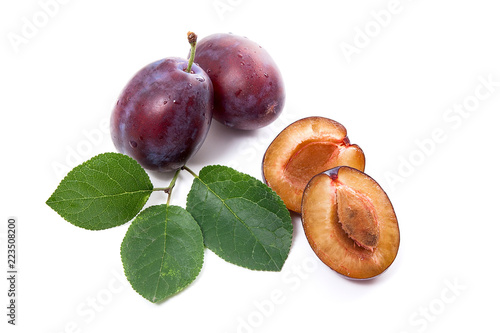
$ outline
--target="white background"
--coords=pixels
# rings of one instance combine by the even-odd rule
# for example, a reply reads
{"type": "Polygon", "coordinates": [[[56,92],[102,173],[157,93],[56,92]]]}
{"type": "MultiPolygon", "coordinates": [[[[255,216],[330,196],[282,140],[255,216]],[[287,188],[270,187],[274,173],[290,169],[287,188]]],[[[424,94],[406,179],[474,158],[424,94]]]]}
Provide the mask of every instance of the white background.
{"type": "MultiPolygon", "coordinates": [[[[499,236],[498,198],[500,77],[499,4],[490,0],[458,1],[403,0],[321,1],[285,1],[256,0],[142,1],[2,1],[0,8],[1,36],[0,88],[1,126],[1,268],[6,272],[6,218],[17,216],[19,241],[18,326],[6,325],[7,280],[0,282],[1,327],[13,332],[118,332],[122,331],[213,332],[419,332],[488,331],[497,329],[500,293],[497,280],[499,236]],[[206,249],[204,267],[195,282],[181,293],[160,304],[152,304],[137,294],[123,279],[119,248],[128,225],[94,233],[70,225],[44,204],[68,169],[101,152],[115,151],[105,124],[121,90],[131,76],[146,64],[164,57],[188,55],[186,35],[190,29],[202,37],[218,32],[231,32],[248,37],[263,46],[280,66],[286,85],[287,97],[284,114],[270,127],[252,132],[232,131],[214,122],[204,146],[188,164],[197,171],[207,164],[227,164],[260,179],[263,151],[282,128],[297,119],[312,115],[327,116],[344,124],[352,142],[361,146],[367,156],[366,172],[380,183],[392,200],[401,227],[401,247],[396,261],[384,275],[368,282],[352,282],[336,274],[317,259],[305,239],[298,214],[293,216],[294,235],[291,253],[281,273],[253,272],[227,263],[206,249]],[[44,14],[43,3],[59,3],[58,7],[45,6],[51,15],[44,14]],[[26,28],[27,22],[38,24],[36,31],[26,28]]],[[[172,197],[173,203],[183,206],[193,177],[183,172],[172,197]]],[[[167,186],[171,175],[151,174],[155,186],[167,186]]],[[[165,195],[155,192],[147,205],[164,203],[165,195]]]]}

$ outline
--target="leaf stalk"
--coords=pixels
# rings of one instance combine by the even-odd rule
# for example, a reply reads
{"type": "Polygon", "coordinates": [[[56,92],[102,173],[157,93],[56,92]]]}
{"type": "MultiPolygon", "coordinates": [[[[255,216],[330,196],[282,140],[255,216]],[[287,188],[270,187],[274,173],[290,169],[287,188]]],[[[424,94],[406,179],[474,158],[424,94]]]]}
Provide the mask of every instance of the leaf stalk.
{"type": "Polygon", "coordinates": [[[168,196],[167,199],[167,207],[168,207],[170,202],[171,196],[172,191],[174,187],[179,174],[182,168],[180,168],[175,172],[174,176],[169,185],[164,191],[166,192],[168,196]]]}
{"type": "Polygon", "coordinates": [[[200,177],[193,171],[188,167],[185,164],[182,168],[181,166],[181,170],[185,170],[190,173],[193,177],[198,178],[200,177]]]}

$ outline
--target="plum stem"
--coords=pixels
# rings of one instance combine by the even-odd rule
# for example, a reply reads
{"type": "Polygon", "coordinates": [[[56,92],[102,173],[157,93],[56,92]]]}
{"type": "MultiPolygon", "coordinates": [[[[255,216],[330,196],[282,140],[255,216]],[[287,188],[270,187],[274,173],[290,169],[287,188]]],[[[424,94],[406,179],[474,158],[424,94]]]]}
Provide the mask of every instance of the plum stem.
{"type": "Polygon", "coordinates": [[[171,194],[174,187],[179,174],[181,170],[182,169],[177,169],[174,175],[174,176],[169,185],[165,190],[164,188],[165,193],[167,193],[167,207],[169,206],[171,197],[171,194]]]}
{"type": "Polygon", "coordinates": [[[186,69],[186,72],[189,73],[191,72],[192,65],[194,61],[196,49],[197,39],[197,35],[193,32],[189,31],[187,35],[188,36],[188,40],[191,46],[190,58],[189,59],[188,65],[186,69]]]}

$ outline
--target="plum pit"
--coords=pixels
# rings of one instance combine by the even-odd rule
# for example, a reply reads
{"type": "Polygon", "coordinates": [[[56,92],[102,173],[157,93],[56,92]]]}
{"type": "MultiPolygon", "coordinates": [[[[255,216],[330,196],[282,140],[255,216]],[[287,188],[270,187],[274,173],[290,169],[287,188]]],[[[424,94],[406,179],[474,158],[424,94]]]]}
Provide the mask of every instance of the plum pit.
{"type": "Polygon", "coordinates": [[[374,207],[369,198],[344,185],[338,185],[336,192],[338,220],[347,236],[354,241],[356,245],[371,251],[372,253],[378,244],[379,236],[378,222],[374,207]]]}

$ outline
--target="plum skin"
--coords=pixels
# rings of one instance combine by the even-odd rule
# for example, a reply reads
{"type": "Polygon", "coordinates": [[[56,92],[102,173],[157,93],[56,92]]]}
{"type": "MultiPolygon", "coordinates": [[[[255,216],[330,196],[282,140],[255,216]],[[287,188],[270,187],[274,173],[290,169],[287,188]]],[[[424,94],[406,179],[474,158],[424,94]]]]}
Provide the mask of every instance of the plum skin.
{"type": "Polygon", "coordinates": [[[285,99],[284,83],[280,72],[276,64],[271,57],[261,46],[245,37],[229,34],[219,33],[205,37],[197,43],[195,62],[205,70],[213,83],[215,99],[214,118],[229,127],[246,130],[254,130],[265,126],[277,119],[283,110],[285,99]]]}
{"type": "Polygon", "coordinates": [[[209,130],[213,113],[213,86],[207,74],[198,65],[192,64],[191,73],[184,72],[188,65],[188,60],[180,58],[166,58],[152,63],[144,67],[130,80],[121,93],[111,116],[110,129],[113,142],[118,151],[128,155],[136,160],[145,168],[152,170],[166,172],[181,168],[191,156],[197,152],[204,141],[209,130]]]}

